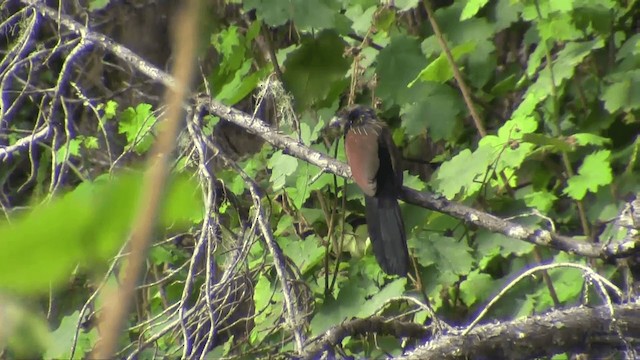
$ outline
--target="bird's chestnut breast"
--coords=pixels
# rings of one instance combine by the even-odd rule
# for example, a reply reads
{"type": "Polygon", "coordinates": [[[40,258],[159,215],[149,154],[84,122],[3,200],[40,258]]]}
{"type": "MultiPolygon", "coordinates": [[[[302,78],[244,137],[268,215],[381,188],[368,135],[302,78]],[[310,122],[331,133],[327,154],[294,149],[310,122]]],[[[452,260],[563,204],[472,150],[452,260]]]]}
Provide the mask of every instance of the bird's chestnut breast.
{"type": "Polygon", "coordinates": [[[348,163],[351,169],[353,178],[356,183],[366,195],[375,196],[377,188],[376,179],[376,175],[379,168],[378,145],[378,134],[374,131],[367,132],[356,129],[352,129],[346,134],[345,143],[345,149],[348,163]]]}

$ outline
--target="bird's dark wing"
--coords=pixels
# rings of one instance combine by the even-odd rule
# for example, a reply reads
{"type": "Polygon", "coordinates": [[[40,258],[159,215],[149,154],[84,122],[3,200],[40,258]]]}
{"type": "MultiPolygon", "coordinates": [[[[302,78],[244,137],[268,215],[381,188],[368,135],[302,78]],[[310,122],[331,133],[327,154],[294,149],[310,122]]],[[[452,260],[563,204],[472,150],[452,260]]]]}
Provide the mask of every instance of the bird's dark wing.
{"type": "Polygon", "coordinates": [[[397,191],[396,196],[398,195],[403,183],[403,177],[402,166],[401,161],[402,157],[399,150],[393,141],[391,134],[391,132],[387,126],[383,126],[380,133],[379,140],[379,147],[389,152],[389,156],[391,160],[392,171],[395,176],[394,186],[397,191]]]}
{"type": "Polygon", "coordinates": [[[406,240],[406,236],[401,211],[397,199],[399,187],[397,175],[397,171],[393,168],[393,159],[388,148],[380,145],[378,153],[380,166],[376,176],[377,190],[375,196],[365,195],[365,216],[367,221],[368,229],[375,256],[382,269],[388,274],[406,275],[409,268],[409,258],[406,240]]]}

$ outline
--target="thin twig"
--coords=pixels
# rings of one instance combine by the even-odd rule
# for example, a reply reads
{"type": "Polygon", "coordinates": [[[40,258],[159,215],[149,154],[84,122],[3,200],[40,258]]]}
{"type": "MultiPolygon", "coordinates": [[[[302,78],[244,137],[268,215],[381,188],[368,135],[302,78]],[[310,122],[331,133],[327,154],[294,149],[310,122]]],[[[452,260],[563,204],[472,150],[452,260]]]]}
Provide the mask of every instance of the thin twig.
{"type": "Polygon", "coordinates": [[[428,0],[423,0],[423,3],[428,15],[428,19],[431,25],[435,35],[449,63],[456,81],[462,94],[467,107],[473,120],[478,133],[483,137],[487,135],[487,132],[479,115],[477,112],[468,87],[465,82],[454,59],[435,18],[434,13],[428,0]]]}
{"type": "MultiPolygon", "coordinates": [[[[480,313],[466,328],[462,333],[462,336],[466,336],[479,322],[488,312],[492,306],[496,303],[512,288],[520,281],[536,272],[566,267],[582,270],[585,275],[592,279],[596,280],[602,289],[602,291],[606,287],[612,290],[620,297],[622,297],[622,291],[607,279],[598,274],[590,268],[581,264],[571,263],[555,263],[553,264],[540,265],[526,271],[514,279],[497,294],[483,309],[480,313]]],[[[606,304],[611,310],[613,316],[613,310],[612,303],[605,290],[601,292],[605,294],[606,304]]]]}

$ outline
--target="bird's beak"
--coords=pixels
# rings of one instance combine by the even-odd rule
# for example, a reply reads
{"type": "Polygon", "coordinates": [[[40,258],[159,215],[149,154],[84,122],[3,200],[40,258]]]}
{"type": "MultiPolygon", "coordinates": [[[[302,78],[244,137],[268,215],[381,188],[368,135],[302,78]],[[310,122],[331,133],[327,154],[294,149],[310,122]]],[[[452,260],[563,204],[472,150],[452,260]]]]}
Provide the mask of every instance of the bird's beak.
{"type": "Polygon", "coordinates": [[[334,116],[331,120],[328,125],[332,128],[335,127],[342,127],[344,124],[344,120],[343,118],[338,116],[334,116]]]}

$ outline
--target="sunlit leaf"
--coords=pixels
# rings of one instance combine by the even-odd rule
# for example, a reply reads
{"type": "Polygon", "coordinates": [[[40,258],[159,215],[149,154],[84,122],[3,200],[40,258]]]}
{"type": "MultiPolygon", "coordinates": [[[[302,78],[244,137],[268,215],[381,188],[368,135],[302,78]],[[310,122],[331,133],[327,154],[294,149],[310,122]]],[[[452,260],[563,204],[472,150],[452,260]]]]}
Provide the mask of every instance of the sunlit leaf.
{"type": "Polygon", "coordinates": [[[587,192],[596,192],[599,187],[610,184],[612,180],[612,172],[609,160],[611,152],[607,150],[602,150],[588,155],[580,167],[577,175],[569,178],[567,187],[565,188],[564,193],[577,200],[581,200],[587,192]]]}
{"type": "Polygon", "coordinates": [[[151,105],[142,103],[133,108],[133,107],[128,108],[121,114],[121,118],[118,124],[118,131],[126,136],[129,147],[133,148],[139,154],[145,153],[151,147],[153,140],[153,136],[151,130],[157,120],[151,110],[152,109],[151,105]]]}
{"type": "Polygon", "coordinates": [[[460,17],[461,22],[462,21],[468,19],[476,15],[480,9],[488,3],[488,0],[468,0],[464,8],[460,17]]]}
{"type": "MultiPolygon", "coordinates": [[[[449,62],[445,54],[443,52],[438,58],[433,61],[422,70],[414,80],[410,82],[408,86],[411,87],[419,80],[424,81],[430,81],[443,83],[453,78],[453,71],[449,62]]],[[[467,42],[451,49],[451,53],[454,59],[457,60],[462,56],[471,52],[475,49],[476,45],[474,42],[467,42]]]]}

